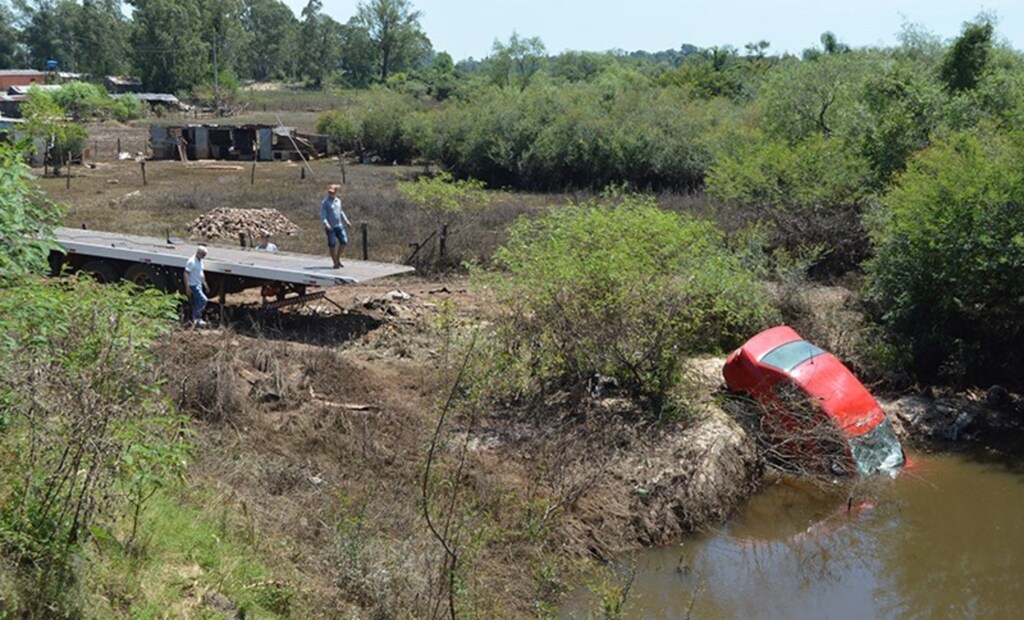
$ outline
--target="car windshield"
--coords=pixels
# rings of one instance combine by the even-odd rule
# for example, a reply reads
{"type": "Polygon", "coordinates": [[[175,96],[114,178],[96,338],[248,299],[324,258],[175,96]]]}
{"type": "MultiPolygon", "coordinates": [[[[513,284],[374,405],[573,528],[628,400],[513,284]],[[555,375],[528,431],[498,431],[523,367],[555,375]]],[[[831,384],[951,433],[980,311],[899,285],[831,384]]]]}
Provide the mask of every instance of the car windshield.
{"type": "Polygon", "coordinates": [[[784,344],[772,350],[762,358],[761,362],[779,369],[787,373],[800,364],[819,355],[824,354],[823,350],[806,341],[800,340],[784,344]]]}
{"type": "Polygon", "coordinates": [[[849,439],[852,456],[861,475],[868,475],[882,470],[895,476],[896,471],[905,464],[904,453],[898,440],[895,436],[888,420],[884,419],[876,428],[863,435],[849,439]]]}

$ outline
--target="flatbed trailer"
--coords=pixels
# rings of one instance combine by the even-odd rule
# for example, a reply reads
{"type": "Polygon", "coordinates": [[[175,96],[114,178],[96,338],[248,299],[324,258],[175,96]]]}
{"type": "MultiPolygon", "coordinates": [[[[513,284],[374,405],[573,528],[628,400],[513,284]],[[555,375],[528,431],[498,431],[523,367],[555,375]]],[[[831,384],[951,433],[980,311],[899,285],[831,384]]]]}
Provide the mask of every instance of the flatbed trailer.
{"type": "MultiPolygon", "coordinates": [[[[224,295],[252,288],[264,288],[281,301],[290,293],[300,296],[305,295],[308,287],[327,287],[360,282],[415,271],[412,267],[404,265],[345,259],[342,268],[334,269],[326,252],[321,256],[205,244],[209,252],[203,262],[206,278],[212,294],[224,299],[224,295]]],[[[159,238],[93,230],[60,227],[55,230],[55,238],[65,252],[53,251],[50,256],[51,271],[56,274],[67,269],[89,273],[102,282],[124,280],[169,292],[184,292],[183,271],[186,261],[194,254],[198,243],[169,238],[159,238]]]]}

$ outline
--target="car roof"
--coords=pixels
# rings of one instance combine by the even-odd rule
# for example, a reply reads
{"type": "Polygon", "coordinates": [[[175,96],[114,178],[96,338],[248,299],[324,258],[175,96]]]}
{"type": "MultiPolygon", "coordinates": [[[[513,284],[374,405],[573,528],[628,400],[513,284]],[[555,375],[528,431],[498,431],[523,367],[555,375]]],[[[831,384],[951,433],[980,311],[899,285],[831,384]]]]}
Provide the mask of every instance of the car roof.
{"type": "Polygon", "coordinates": [[[790,342],[799,341],[804,340],[795,330],[788,326],[782,325],[765,330],[748,339],[740,348],[749,356],[755,360],[759,361],[766,355],[778,347],[790,342]]]}
{"type": "Polygon", "coordinates": [[[874,428],[884,418],[884,414],[872,395],[850,370],[832,354],[808,343],[793,328],[786,326],[778,326],[763,331],[752,337],[737,350],[754,361],[766,377],[770,374],[787,376],[808,395],[818,401],[825,413],[832,417],[848,436],[860,435],[874,428]],[[799,346],[787,348],[792,355],[777,355],[775,359],[770,356],[774,353],[787,352],[785,345],[800,342],[799,346]],[[794,355],[799,361],[794,362],[794,355]]]}

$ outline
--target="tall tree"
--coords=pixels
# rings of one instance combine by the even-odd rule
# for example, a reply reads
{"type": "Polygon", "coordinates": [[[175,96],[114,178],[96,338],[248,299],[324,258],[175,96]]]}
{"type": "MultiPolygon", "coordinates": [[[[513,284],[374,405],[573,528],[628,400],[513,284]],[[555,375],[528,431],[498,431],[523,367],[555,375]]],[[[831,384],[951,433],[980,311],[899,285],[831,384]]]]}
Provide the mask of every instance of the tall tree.
{"type": "Polygon", "coordinates": [[[212,72],[209,60],[211,53],[209,45],[202,40],[202,12],[197,0],[128,0],[134,8],[133,18],[134,24],[131,38],[135,67],[147,88],[158,92],[176,92],[189,89],[200,82],[212,72]]]}
{"type": "Polygon", "coordinates": [[[317,87],[321,86],[327,76],[338,69],[340,64],[341,25],[328,16],[322,14],[322,0],[310,0],[302,12],[302,22],[300,28],[300,55],[303,74],[317,87]]]}
{"type": "Polygon", "coordinates": [[[546,54],[545,46],[539,37],[522,38],[514,30],[506,45],[495,39],[492,49],[492,76],[495,82],[501,86],[517,85],[523,91],[534,76],[541,68],[546,54]]]}
{"type": "Polygon", "coordinates": [[[264,80],[287,75],[296,64],[294,57],[297,52],[298,33],[299,23],[291,9],[279,0],[244,0],[241,17],[244,30],[248,33],[247,46],[244,51],[240,71],[244,76],[259,80],[264,80]]]}
{"type": "Polygon", "coordinates": [[[341,32],[341,65],[346,83],[354,87],[366,87],[372,84],[377,77],[377,73],[375,61],[376,57],[374,46],[366,29],[355,23],[354,17],[349,23],[343,26],[341,32]]]}
{"type": "Polygon", "coordinates": [[[97,76],[125,74],[129,69],[129,40],[131,24],[122,12],[120,0],[83,0],[82,7],[75,34],[79,41],[82,56],[79,61],[79,70],[97,76]]]}
{"type": "Polygon", "coordinates": [[[201,37],[210,50],[209,65],[212,70],[209,76],[215,83],[219,75],[228,72],[235,72],[247,46],[249,34],[242,26],[242,17],[243,7],[242,0],[198,0],[201,13],[202,31],[201,37]]]}
{"type": "Polygon", "coordinates": [[[412,4],[407,0],[371,0],[367,3],[359,3],[357,14],[350,24],[364,29],[372,48],[377,77],[381,82],[386,81],[390,74],[413,68],[429,56],[432,45],[419,24],[420,12],[412,10],[412,4]]]}
{"type": "Polygon", "coordinates": [[[15,28],[15,17],[14,13],[4,0],[0,0],[0,69],[15,68],[24,61],[24,54],[18,40],[18,32],[15,28]]]}
{"type": "Polygon", "coordinates": [[[21,34],[22,40],[28,51],[30,65],[34,68],[41,69],[45,67],[47,59],[57,60],[62,68],[73,71],[79,70],[78,64],[81,54],[78,38],[75,34],[78,30],[77,23],[80,17],[81,7],[72,0],[15,0],[17,8],[21,14],[24,24],[21,34]]]}
{"type": "Polygon", "coordinates": [[[940,77],[949,91],[954,92],[974,89],[987,66],[991,55],[992,41],[994,28],[990,20],[983,20],[977,23],[966,23],[961,34],[946,52],[940,70],[940,77]]]}

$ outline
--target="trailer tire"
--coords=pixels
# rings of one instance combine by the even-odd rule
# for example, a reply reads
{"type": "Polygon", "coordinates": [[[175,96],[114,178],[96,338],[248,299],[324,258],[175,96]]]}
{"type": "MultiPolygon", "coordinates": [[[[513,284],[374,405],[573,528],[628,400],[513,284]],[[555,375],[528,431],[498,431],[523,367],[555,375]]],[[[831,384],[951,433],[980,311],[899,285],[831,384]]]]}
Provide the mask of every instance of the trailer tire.
{"type": "Polygon", "coordinates": [[[52,277],[60,276],[63,270],[65,259],[65,253],[57,250],[51,250],[48,256],[49,274],[52,277]]]}
{"type": "Polygon", "coordinates": [[[124,275],[124,279],[137,285],[144,287],[154,288],[165,292],[169,292],[169,280],[164,270],[156,266],[147,264],[133,264],[128,267],[124,275]]]}
{"type": "Polygon", "coordinates": [[[114,265],[105,260],[92,260],[84,264],[80,270],[81,272],[90,274],[95,280],[101,283],[110,283],[118,281],[118,271],[114,265]]]}

